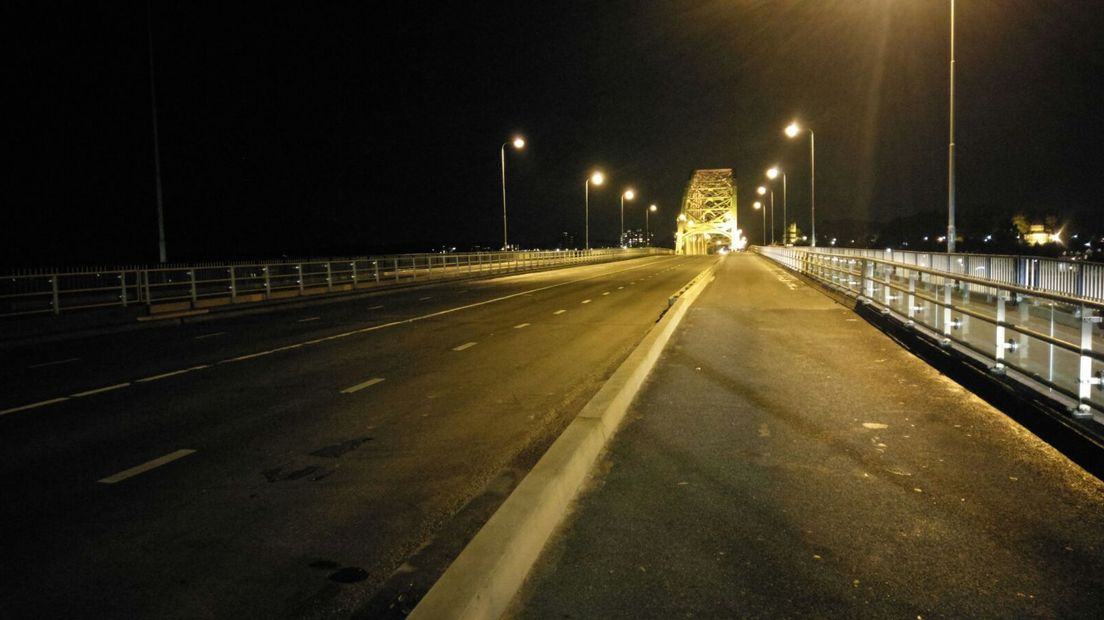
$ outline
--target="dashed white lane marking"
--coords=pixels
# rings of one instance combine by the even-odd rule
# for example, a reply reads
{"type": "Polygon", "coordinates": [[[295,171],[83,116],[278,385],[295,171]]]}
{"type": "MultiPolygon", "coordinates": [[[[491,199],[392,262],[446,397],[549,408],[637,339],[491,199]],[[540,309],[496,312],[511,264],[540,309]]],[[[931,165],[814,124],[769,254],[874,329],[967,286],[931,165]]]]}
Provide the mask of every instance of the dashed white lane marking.
{"type": "Polygon", "coordinates": [[[28,366],[29,369],[34,369],[65,364],[74,362],[79,361],[80,358],[75,357],[62,360],[53,361],[41,363],[36,364],[28,366]]]}
{"type": "Polygon", "coordinates": [[[617,290],[621,290],[625,287],[623,286],[619,286],[617,290]]]}
{"type": "Polygon", "coordinates": [[[17,412],[53,404],[63,402],[69,400],[69,397],[60,397],[58,398],[50,399],[3,410],[0,410],[0,415],[4,415],[17,412]]]}
{"type": "Polygon", "coordinates": [[[605,296],[609,295],[611,293],[608,291],[604,292],[603,291],[602,295],[605,296]]]}
{"type": "Polygon", "coordinates": [[[195,336],[195,339],[205,339],[220,336],[225,334],[225,332],[217,332],[206,334],[195,336]]]}
{"type": "Polygon", "coordinates": [[[562,314],[566,312],[566,310],[565,309],[561,309],[556,311],[552,314],[557,315],[562,314]]]}
{"type": "Polygon", "coordinates": [[[350,394],[385,381],[385,379],[383,378],[376,377],[363,382],[341,390],[341,393],[350,394]]]}
{"type": "Polygon", "coordinates": [[[452,348],[453,351],[462,351],[472,347],[476,345],[476,342],[469,342],[452,348]]]}
{"type": "Polygon", "coordinates": [[[581,304],[587,304],[591,303],[591,300],[589,299],[582,301],[581,304]]]}
{"type": "Polygon", "coordinates": [[[318,320],[322,317],[318,316],[314,316],[312,317],[308,317],[301,319],[300,319],[296,322],[300,323],[309,322],[318,320]]]}
{"type": "Polygon", "coordinates": [[[86,391],[75,393],[70,396],[76,398],[89,396],[128,387],[133,384],[130,382],[126,382],[109,386],[86,391]]]}
{"type": "Polygon", "coordinates": [[[209,365],[201,365],[188,368],[152,376],[136,380],[135,382],[141,383],[149,382],[183,374],[194,371],[204,369],[209,367],[209,365]]]}
{"type": "Polygon", "coordinates": [[[384,305],[378,305],[374,306],[367,308],[368,310],[372,310],[383,309],[384,307],[384,305]]]}
{"type": "Polygon", "coordinates": [[[514,329],[521,329],[531,325],[530,323],[522,323],[517,325],[516,326],[515,324],[514,329]]]}
{"type": "Polygon", "coordinates": [[[194,449],[181,449],[120,472],[108,477],[98,480],[99,483],[112,484],[125,480],[166,464],[196,452],[194,449]]]}
{"type": "Polygon", "coordinates": [[[418,302],[419,301],[424,301],[432,299],[432,296],[427,296],[425,297],[419,298],[418,302]]]}

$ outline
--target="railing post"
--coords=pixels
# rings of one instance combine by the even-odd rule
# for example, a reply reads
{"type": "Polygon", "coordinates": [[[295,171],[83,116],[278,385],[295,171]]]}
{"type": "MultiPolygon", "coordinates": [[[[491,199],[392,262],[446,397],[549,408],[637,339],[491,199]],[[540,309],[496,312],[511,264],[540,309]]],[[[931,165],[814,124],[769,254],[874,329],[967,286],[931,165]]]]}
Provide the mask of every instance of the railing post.
{"type": "Polygon", "coordinates": [[[191,301],[194,307],[197,301],[197,295],[196,278],[195,269],[190,269],[188,272],[190,280],[190,287],[191,301]]]}
{"type": "Polygon", "coordinates": [[[233,264],[229,268],[229,278],[230,286],[231,302],[236,304],[237,296],[237,290],[236,283],[235,270],[233,264]]]}
{"type": "Polygon", "coordinates": [[[380,281],[379,263],[378,259],[374,261],[373,260],[374,276],[375,282],[378,284],[380,281]]]}
{"type": "Polygon", "coordinates": [[[862,274],[862,288],[864,295],[868,300],[873,301],[874,281],[874,269],[875,265],[873,261],[865,260],[862,261],[863,276],[862,274]]]}
{"type": "Polygon", "coordinates": [[[302,264],[297,264],[296,268],[298,275],[298,289],[300,297],[304,294],[304,279],[305,281],[304,273],[302,268],[302,264]]]}
{"type": "Polygon", "coordinates": [[[954,285],[953,280],[949,281],[944,281],[944,286],[943,327],[943,334],[945,338],[943,342],[944,346],[949,345],[951,333],[953,326],[952,310],[953,300],[953,293],[954,285]]]}
{"type": "Polygon", "coordinates": [[[264,276],[265,295],[266,299],[271,299],[271,281],[270,270],[267,265],[262,267],[262,269],[264,276]]]}
{"type": "Polygon", "coordinates": [[[1093,329],[1094,325],[1100,322],[1102,317],[1096,316],[1094,312],[1090,307],[1083,305],[1081,309],[1081,337],[1079,361],[1079,376],[1078,383],[1079,405],[1072,411],[1076,417],[1091,417],[1092,413],[1089,405],[1092,385],[1101,386],[1104,379],[1104,373],[1093,377],[1092,370],[1092,355],[1093,329]]]}
{"type": "Polygon", "coordinates": [[[914,321],[917,309],[915,297],[916,289],[916,283],[917,277],[915,271],[909,274],[909,291],[907,299],[907,314],[910,324],[914,321]]]}
{"type": "Polygon", "coordinates": [[[351,269],[352,290],[357,290],[358,278],[356,263],[356,259],[350,263],[351,269]]]}
{"type": "Polygon", "coordinates": [[[126,273],[125,271],[121,271],[119,275],[121,286],[120,285],[121,293],[121,303],[122,307],[127,307],[128,303],[128,295],[126,273]]]}
{"type": "Polygon", "coordinates": [[[50,280],[52,291],[52,297],[53,315],[60,315],[59,285],[58,280],[58,275],[55,271],[51,276],[50,280]]]}
{"type": "Polygon", "coordinates": [[[327,291],[331,293],[333,289],[332,282],[332,266],[331,268],[332,263],[329,261],[326,262],[327,286],[327,291]]]}
{"type": "Polygon", "coordinates": [[[145,289],[146,301],[147,305],[151,305],[152,301],[150,279],[150,274],[149,270],[143,270],[144,279],[145,283],[145,289]]]}
{"type": "Polygon", "coordinates": [[[997,297],[995,331],[995,356],[996,366],[990,370],[996,373],[1004,373],[1004,366],[1005,352],[1007,347],[1005,342],[1006,300],[1003,292],[998,290],[997,297]]]}
{"type": "Polygon", "coordinates": [[[397,256],[393,260],[395,279],[397,283],[399,280],[399,260],[397,256]]]}

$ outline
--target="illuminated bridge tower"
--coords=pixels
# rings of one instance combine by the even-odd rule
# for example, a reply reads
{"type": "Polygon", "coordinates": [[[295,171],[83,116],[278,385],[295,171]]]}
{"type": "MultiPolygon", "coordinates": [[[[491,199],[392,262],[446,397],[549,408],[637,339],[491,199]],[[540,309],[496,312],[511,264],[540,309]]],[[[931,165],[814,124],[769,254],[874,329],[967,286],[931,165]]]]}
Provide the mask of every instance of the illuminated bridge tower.
{"type": "Polygon", "coordinates": [[[685,193],[681,211],[678,217],[678,228],[676,238],[676,254],[700,255],[711,253],[720,247],[743,248],[744,241],[737,226],[737,211],[736,190],[732,169],[706,169],[693,171],[685,193]]]}

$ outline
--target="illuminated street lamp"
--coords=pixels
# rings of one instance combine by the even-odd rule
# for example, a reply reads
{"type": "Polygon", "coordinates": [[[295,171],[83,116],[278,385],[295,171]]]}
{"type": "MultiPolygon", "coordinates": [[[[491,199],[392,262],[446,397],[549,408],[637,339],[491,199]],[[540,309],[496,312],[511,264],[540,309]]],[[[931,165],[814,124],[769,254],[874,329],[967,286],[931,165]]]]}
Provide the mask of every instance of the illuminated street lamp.
{"type": "Polygon", "coordinates": [[[621,194],[620,207],[620,219],[621,223],[620,238],[620,244],[624,246],[624,202],[626,199],[633,200],[635,196],[634,189],[628,188],[621,194]]]}
{"type": "Polygon", "coordinates": [[[762,241],[763,245],[766,245],[766,229],[765,225],[766,217],[766,211],[762,209],[762,203],[756,200],[753,204],[754,209],[761,210],[762,214],[762,229],[762,241]]]}
{"type": "Polygon", "coordinates": [[[811,231],[811,247],[816,247],[815,220],[815,135],[811,128],[802,128],[795,121],[785,128],[785,134],[791,139],[795,137],[802,131],[808,131],[810,138],[810,184],[811,188],[810,197],[811,231]]]}
{"type": "Polygon", "coordinates": [[[656,212],[658,207],[654,204],[652,204],[645,210],[646,220],[646,232],[645,241],[648,247],[650,247],[650,235],[649,216],[650,212],[656,212]]]}
{"type": "Polygon", "coordinates": [[[589,185],[592,183],[598,186],[602,185],[604,181],[604,175],[600,171],[596,171],[590,176],[586,178],[585,185],[585,211],[586,215],[585,226],[585,248],[589,251],[589,185]]]}
{"type": "Polygon", "coordinates": [[[500,149],[500,156],[502,176],[503,220],[503,250],[508,249],[507,231],[506,198],[505,159],[505,147],[508,143],[512,143],[513,147],[518,150],[522,149],[525,145],[525,141],[522,137],[518,136],[510,142],[504,142],[500,149]]]}
{"type": "MultiPolygon", "coordinates": [[[[773,211],[774,202],[773,197],[773,190],[770,190],[770,215],[771,223],[770,244],[774,245],[774,237],[775,223],[773,211]]],[[[761,196],[765,196],[769,190],[764,186],[759,186],[757,189],[757,193],[761,196]]],[[[765,218],[765,211],[764,216],[765,218]]]]}
{"type": "MultiPolygon", "coordinates": [[[[787,245],[789,239],[788,234],[789,227],[787,213],[787,181],[785,172],[781,172],[782,176],[783,192],[783,218],[784,222],[783,231],[783,246],[787,245]]],[[[772,180],[776,179],[780,172],[779,167],[775,166],[766,171],[767,177],[772,180]]]]}

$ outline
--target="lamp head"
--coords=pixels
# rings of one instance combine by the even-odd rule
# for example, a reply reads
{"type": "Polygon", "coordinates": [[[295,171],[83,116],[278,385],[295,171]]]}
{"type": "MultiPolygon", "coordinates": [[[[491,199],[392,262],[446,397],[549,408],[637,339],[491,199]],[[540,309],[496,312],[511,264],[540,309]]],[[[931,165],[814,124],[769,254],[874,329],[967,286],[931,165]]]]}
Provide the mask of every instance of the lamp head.
{"type": "Polygon", "coordinates": [[[758,210],[762,208],[761,202],[757,201],[756,200],[753,204],[754,209],[758,210]]]}
{"type": "Polygon", "coordinates": [[[801,130],[800,126],[795,121],[788,125],[785,129],[785,134],[791,138],[796,137],[801,130]]]}
{"type": "Polygon", "coordinates": [[[657,211],[657,207],[655,204],[651,204],[653,205],[650,205],[649,210],[651,212],[655,212],[657,211]]]}
{"type": "Polygon", "coordinates": [[[766,174],[769,179],[776,179],[779,173],[779,170],[777,166],[767,169],[766,174]]]}
{"type": "Polygon", "coordinates": [[[759,186],[756,191],[761,196],[765,195],[767,191],[766,187],[764,186],[759,186]]]}
{"type": "Polygon", "coordinates": [[[513,146],[517,149],[522,149],[526,144],[525,139],[517,135],[512,142],[513,146]]]}
{"type": "Polygon", "coordinates": [[[624,193],[624,198],[628,200],[630,200],[634,199],[635,195],[634,191],[630,188],[631,189],[626,189],[624,193]]]}
{"type": "Polygon", "coordinates": [[[602,172],[597,171],[592,174],[589,181],[595,185],[601,185],[604,181],[604,176],[602,172]]]}

